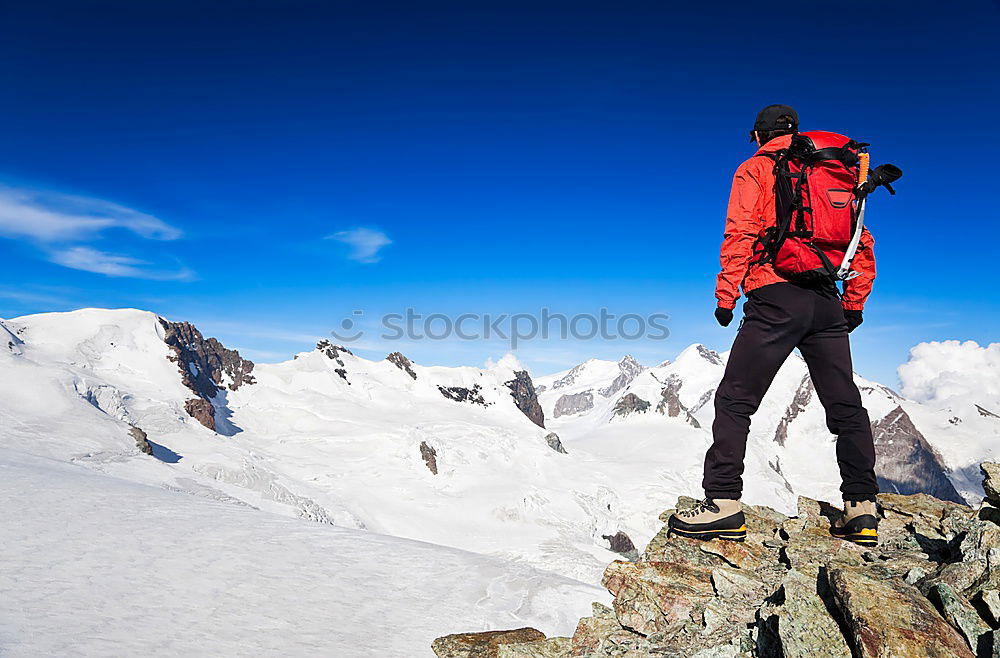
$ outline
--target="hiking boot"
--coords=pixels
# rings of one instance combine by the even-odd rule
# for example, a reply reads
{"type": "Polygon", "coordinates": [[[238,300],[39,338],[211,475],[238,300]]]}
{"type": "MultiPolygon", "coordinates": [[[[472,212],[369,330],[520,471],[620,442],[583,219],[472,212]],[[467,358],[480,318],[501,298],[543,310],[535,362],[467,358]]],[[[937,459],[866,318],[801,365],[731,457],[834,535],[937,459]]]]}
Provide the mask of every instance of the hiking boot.
{"type": "Polygon", "coordinates": [[[744,541],[746,534],[745,517],[739,500],[707,498],[696,504],[694,508],[677,512],[669,517],[668,524],[670,532],[681,536],[706,540],[716,538],[735,541],[744,541]]]}
{"type": "Polygon", "coordinates": [[[829,531],[833,536],[851,541],[858,544],[870,546],[877,545],[878,512],[874,501],[844,501],[845,510],[843,516],[832,523],[829,531]]]}

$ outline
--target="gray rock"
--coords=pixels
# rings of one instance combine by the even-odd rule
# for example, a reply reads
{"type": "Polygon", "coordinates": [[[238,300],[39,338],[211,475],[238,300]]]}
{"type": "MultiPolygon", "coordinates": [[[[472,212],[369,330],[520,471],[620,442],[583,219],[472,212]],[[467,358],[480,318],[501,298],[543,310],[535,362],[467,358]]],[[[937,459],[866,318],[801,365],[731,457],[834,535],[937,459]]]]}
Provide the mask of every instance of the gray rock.
{"type": "Polygon", "coordinates": [[[985,636],[990,630],[983,622],[972,605],[946,583],[938,582],[930,588],[928,596],[944,617],[954,628],[960,632],[972,652],[977,652],[981,641],[985,642],[985,636]]]}
{"type": "Polygon", "coordinates": [[[567,453],[557,433],[553,432],[549,432],[545,437],[545,440],[549,447],[557,452],[564,454],[568,454],[567,453]]]}
{"type": "MultiPolygon", "coordinates": [[[[594,407],[592,391],[588,390],[579,393],[562,395],[556,402],[554,406],[553,413],[554,418],[581,413],[594,407]]],[[[554,389],[557,386],[553,385],[554,389]]]]}
{"type": "Polygon", "coordinates": [[[624,417],[634,414],[646,413],[649,409],[651,405],[648,401],[643,400],[633,393],[628,393],[620,398],[616,403],[613,410],[613,416],[624,417]]]}
{"type": "Polygon", "coordinates": [[[610,398],[630,384],[645,368],[641,365],[630,355],[627,355],[618,362],[619,371],[619,375],[606,387],[599,389],[598,393],[603,397],[610,398]]]}
{"type": "Polygon", "coordinates": [[[497,647],[497,658],[569,658],[573,639],[564,637],[555,637],[526,643],[512,644],[502,644],[497,647]]]}
{"type": "MultiPolygon", "coordinates": [[[[817,581],[793,570],[788,572],[782,584],[780,595],[781,605],[765,605],[760,612],[762,621],[768,620],[769,616],[773,616],[773,630],[784,658],[851,658],[851,650],[834,618],[830,616],[827,606],[817,592],[817,581]]],[[[758,641],[758,648],[762,655],[767,655],[766,643],[758,641]]]]}
{"type": "Polygon", "coordinates": [[[403,354],[397,351],[389,354],[386,358],[389,362],[393,364],[410,376],[414,381],[418,378],[412,367],[412,362],[403,354]]]}
{"type": "Polygon", "coordinates": [[[152,446],[149,444],[146,432],[137,426],[133,425],[130,425],[129,433],[136,443],[136,447],[142,452],[148,455],[152,455],[153,453],[152,446]]]}
{"type": "Polygon", "coordinates": [[[1000,463],[990,462],[985,462],[981,464],[981,470],[984,477],[983,486],[986,497],[994,506],[1000,507],[1000,463]]]}

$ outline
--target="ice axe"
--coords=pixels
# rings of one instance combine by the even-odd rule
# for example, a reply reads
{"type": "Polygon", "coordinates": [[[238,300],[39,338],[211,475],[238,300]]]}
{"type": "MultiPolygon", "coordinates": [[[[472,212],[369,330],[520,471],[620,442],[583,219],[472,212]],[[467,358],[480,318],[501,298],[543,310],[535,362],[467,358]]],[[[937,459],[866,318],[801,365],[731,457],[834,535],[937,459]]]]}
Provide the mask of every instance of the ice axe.
{"type": "Polygon", "coordinates": [[[870,161],[868,152],[859,153],[859,183],[856,194],[859,200],[856,227],[855,231],[845,253],[844,258],[836,274],[837,279],[846,281],[858,276],[859,272],[851,271],[850,266],[856,253],[864,227],[864,219],[867,195],[880,186],[885,187],[892,196],[896,193],[891,184],[902,176],[902,170],[891,164],[880,165],[869,172],[870,161]]]}

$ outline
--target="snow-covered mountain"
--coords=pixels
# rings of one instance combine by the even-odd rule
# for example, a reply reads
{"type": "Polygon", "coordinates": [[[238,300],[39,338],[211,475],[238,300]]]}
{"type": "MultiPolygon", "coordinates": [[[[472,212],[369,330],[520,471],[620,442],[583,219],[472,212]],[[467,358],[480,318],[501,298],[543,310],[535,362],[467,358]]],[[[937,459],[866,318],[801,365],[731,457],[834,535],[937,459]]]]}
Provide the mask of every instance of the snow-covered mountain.
{"type": "MultiPolygon", "coordinates": [[[[373,533],[473,552],[507,564],[543,569],[587,587],[598,582],[606,562],[645,544],[661,526],[656,517],[681,494],[698,495],[703,455],[711,440],[712,398],[727,357],[694,344],[672,360],[646,368],[628,356],[618,362],[590,360],[568,371],[534,379],[505,360],[486,369],[422,366],[395,352],[382,361],[369,361],[326,341],[284,363],[256,366],[188,324],[170,321],[140,310],[85,310],[0,320],[0,461],[53,460],[100,472],[94,487],[112,478],[226,504],[310,520],[355,531],[358,543],[373,533]]],[[[942,498],[976,500],[981,496],[976,469],[980,460],[1000,458],[1000,376],[994,348],[946,344],[920,345],[901,371],[908,400],[884,386],[858,378],[875,430],[883,487],[901,492],[926,491],[942,498]],[[969,376],[962,364],[990,362],[969,376]]],[[[782,368],[753,422],[747,460],[745,500],[793,510],[798,494],[836,501],[838,480],[833,442],[803,363],[795,356],[782,368]]],[[[511,625],[510,611],[482,625],[511,625]]],[[[484,597],[507,595],[493,587],[484,597]]]]}

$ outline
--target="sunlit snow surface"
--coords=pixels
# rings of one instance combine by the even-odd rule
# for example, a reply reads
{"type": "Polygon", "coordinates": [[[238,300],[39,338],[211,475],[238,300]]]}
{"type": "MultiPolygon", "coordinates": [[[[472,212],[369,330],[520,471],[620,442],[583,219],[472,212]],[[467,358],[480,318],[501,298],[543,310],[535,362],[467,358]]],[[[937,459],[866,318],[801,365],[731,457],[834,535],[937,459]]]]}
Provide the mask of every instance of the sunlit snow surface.
{"type": "Polygon", "coordinates": [[[550,634],[571,634],[578,618],[588,614],[590,601],[607,599],[602,589],[520,565],[463,551],[356,530],[306,522],[120,480],[80,467],[0,448],[0,654],[6,657],[67,656],[267,656],[408,657],[433,656],[429,643],[437,636],[463,630],[534,626],[550,634]]]}

